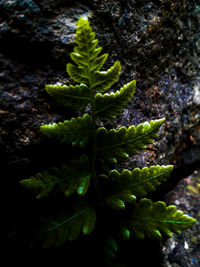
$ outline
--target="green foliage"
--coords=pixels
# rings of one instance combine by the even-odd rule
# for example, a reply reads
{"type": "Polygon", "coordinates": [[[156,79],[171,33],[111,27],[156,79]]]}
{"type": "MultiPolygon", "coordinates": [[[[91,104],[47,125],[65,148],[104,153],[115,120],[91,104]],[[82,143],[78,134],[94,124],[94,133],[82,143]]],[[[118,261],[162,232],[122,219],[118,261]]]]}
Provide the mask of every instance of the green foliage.
{"type": "Polygon", "coordinates": [[[69,75],[74,81],[82,83],[88,85],[90,89],[96,92],[102,92],[110,88],[112,84],[118,81],[121,69],[120,63],[117,61],[108,71],[104,71],[100,72],[100,70],[104,64],[109,54],[104,54],[98,57],[98,56],[102,49],[97,47],[98,41],[95,37],[95,33],[93,32],[91,27],[85,17],[78,19],[75,41],[77,45],[74,49],[74,52],[70,53],[71,59],[78,65],[74,65],[70,63],[67,64],[67,71],[69,75]]]}
{"type": "Polygon", "coordinates": [[[76,110],[80,110],[84,109],[89,102],[89,99],[90,91],[89,91],[87,86],[83,84],[77,85],[76,86],[70,85],[69,86],[63,85],[62,86],[60,85],[54,84],[56,85],[46,85],[45,88],[48,94],[54,98],[57,102],[65,107],[69,107],[76,110]]]}
{"type": "MultiPolygon", "coordinates": [[[[125,239],[129,239],[131,235],[138,238],[148,237],[161,239],[162,235],[171,236],[171,232],[180,233],[180,231],[189,228],[195,223],[195,219],[182,214],[173,206],[166,207],[164,203],[159,201],[154,203],[150,200],[141,198],[157,188],[171,173],[173,166],[153,166],[141,169],[137,168],[131,171],[125,169],[120,172],[111,169],[108,175],[104,174],[107,162],[115,163],[119,160],[126,159],[144,149],[157,138],[160,127],[165,122],[164,118],[131,126],[108,130],[103,127],[98,128],[96,119],[110,120],[119,115],[134,95],[136,83],[135,79],[124,85],[119,91],[102,94],[118,81],[121,69],[120,61],[116,61],[107,71],[100,71],[106,61],[108,54],[99,55],[103,48],[97,46],[98,42],[87,19],[83,17],[78,20],[75,40],[76,46],[70,55],[75,64],[67,63],[67,71],[72,80],[81,83],[77,85],[46,85],[45,89],[57,102],[65,107],[81,111],[87,106],[88,114],[66,121],[41,126],[41,132],[48,137],[56,139],[60,142],[80,146],[82,156],[78,159],[73,159],[67,164],[39,173],[32,177],[21,181],[22,185],[34,191],[38,199],[45,197],[56,197],[55,195],[62,194],[66,195],[66,210],[56,213],[43,219],[43,229],[40,233],[45,239],[43,247],[61,246],[67,241],[76,240],[81,231],[85,234],[91,233],[94,229],[96,218],[100,218],[99,228],[102,224],[104,235],[114,235],[113,225],[118,225],[120,235],[125,239]],[[118,211],[112,209],[121,210],[121,214],[117,215],[118,211]],[[69,205],[72,201],[73,205],[69,205]]],[[[108,259],[107,264],[111,263],[117,251],[116,239],[110,239],[107,243],[106,248],[108,259]]]]}
{"type": "Polygon", "coordinates": [[[50,138],[54,138],[61,142],[61,143],[65,143],[75,145],[79,144],[80,146],[84,146],[87,142],[89,138],[91,135],[91,119],[89,115],[85,113],[83,117],[73,118],[69,121],[70,120],[67,120],[62,123],[60,122],[47,125],[42,125],[40,128],[41,132],[42,132],[50,138]]]}
{"type": "Polygon", "coordinates": [[[70,161],[68,165],[67,164],[63,165],[58,168],[51,168],[50,170],[39,173],[34,176],[29,178],[30,179],[21,180],[21,184],[27,188],[34,190],[38,199],[49,196],[50,193],[58,194],[59,193],[64,192],[67,197],[75,192],[79,195],[85,195],[89,186],[91,174],[89,164],[88,157],[84,155],[78,160],[74,160],[70,161]]]}
{"type": "Polygon", "coordinates": [[[114,238],[110,237],[106,240],[104,247],[104,252],[105,260],[108,266],[113,266],[113,263],[116,257],[116,252],[117,254],[118,248],[117,242],[114,238]]]}
{"type": "Polygon", "coordinates": [[[81,231],[85,235],[90,234],[93,230],[95,226],[96,218],[96,213],[94,209],[90,204],[83,200],[80,202],[78,200],[70,211],[62,211],[55,214],[52,214],[47,217],[43,223],[46,227],[40,231],[40,237],[44,240],[43,244],[43,248],[55,247],[59,247],[63,245],[67,241],[72,241],[76,240],[81,231]]]}
{"type": "Polygon", "coordinates": [[[122,127],[117,130],[112,129],[108,131],[104,127],[98,129],[96,134],[97,142],[97,153],[104,158],[109,161],[113,162],[117,162],[117,159],[123,158],[127,158],[131,155],[135,154],[141,149],[145,149],[147,144],[153,143],[153,139],[158,137],[157,133],[160,127],[165,120],[165,119],[158,120],[142,123],[135,127],[133,125],[128,128],[122,127]]]}
{"type": "Polygon", "coordinates": [[[167,207],[164,202],[160,201],[154,203],[149,199],[144,198],[139,201],[134,208],[133,212],[129,215],[130,219],[122,223],[124,229],[132,235],[137,238],[142,239],[146,236],[150,238],[157,239],[162,239],[162,234],[168,237],[171,237],[171,232],[176,232],[174,233],[180,234],[182,229],[184,230],[192,226],[196,221],[196,220],[189,216],[183,214],[183,212],[177,210],[176,206],[171,205],[167,207]]]}
{"type": "Polygon", "coordinates": [[[125,202],[135,203],[137,197],[141,197],[146,195],[150,192],[156,190],[156,186],[159,186],[161,182],[164,182],[170,174],[173,168],[172,164],[167,166],[152,166],[148,168],[146,166],[142,169],[136,168],[132,172],[128,170],[124,170],[120,173],[115,170],[110,171],[109,175],[104,177],[108,181],[107,186],[109,189],[109,194],[106,198],[106,202],[111,208],[118,209],[125,209],[125,202]]]}
{"type": "Polygon", "coordinates": [[[116,61],[112,67],[106,71],[98,72],[95,73],[95,76],[93,73],[92,80],[93,82],[92,87],[94,91],[102,93],[103,92],[111,87],[114,83],[118,81],[121,70],[121,66],[119,61],[116,61]]]}
{"type": "Polygon", "coordinates": [[[107,93],[103,95],[99,93],[95,95],[95,106],[96,110],[95,112],[96,116],[102,119],[107,120],[111,120],[113,117],[121,114],[121,110],[123,110],[127,104],[131,99],[132,98],[135,91],[135,89],[136,81],[134,80],[129,83],[125,85],[118,91],[114,93],[108,94],[107,93]]]}

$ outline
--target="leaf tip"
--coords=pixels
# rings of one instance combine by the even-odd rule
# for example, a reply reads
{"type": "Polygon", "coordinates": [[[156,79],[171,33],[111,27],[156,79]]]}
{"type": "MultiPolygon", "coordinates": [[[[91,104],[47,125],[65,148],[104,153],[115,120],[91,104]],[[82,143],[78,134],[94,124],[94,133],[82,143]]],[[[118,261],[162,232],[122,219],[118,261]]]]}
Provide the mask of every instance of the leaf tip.
{"type": "Polygon", "coordinates": [[[130,239],[130,232],[127,228],[123,227],[121,227],[120,231],[120,235],[122,239],[126,240],[130,239]]]}

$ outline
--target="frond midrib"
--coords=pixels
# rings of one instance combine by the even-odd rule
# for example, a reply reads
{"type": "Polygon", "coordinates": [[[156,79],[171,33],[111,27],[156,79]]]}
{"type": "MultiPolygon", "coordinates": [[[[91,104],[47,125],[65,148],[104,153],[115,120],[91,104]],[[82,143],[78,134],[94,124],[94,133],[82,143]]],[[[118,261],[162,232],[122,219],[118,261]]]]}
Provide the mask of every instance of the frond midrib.
{"type": "MultiPolygon", "coordinates": [[[[149,181],[157,178],[158,177],[162,176],[167,173],[168,173],[168,170],[164,170],[163,172],[158,174],[159,175],[151,176],[151,177],[141,181],[141,182],[134,183],[130,185],[126,185],[126,187],[130,188],[144,183],[147,181],[149,181]]],[[[132,175],[134,175],[133,173],[132,175]]]]}
{"type": "Polygon", "coordinates": [[[136,137],[136,138],[128,140],[128,141],[113,145],[109,146],[106,146],[102,148],[97,149],[98,152],[101,151],[114,148],[126,145],[130,143],[136,142],[137,140],[142,139],[146,136],[152,133],[155,129],[156,127],[157,129],[157,125],[156,125],[149,131],[148,131],[141,135],[136,137]]]}

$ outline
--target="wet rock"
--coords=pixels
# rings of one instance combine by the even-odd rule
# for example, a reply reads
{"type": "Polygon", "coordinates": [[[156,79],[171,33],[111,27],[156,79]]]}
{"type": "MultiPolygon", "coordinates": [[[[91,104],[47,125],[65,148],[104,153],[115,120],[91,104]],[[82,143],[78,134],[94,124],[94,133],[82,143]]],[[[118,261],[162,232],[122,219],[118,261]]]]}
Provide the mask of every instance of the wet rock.
{"type": "Polygon", "coordinates": [[[180,235],[173,235],[173,237],[167,241],[163,247],[164,267],[176,266],[187,267],[187,266],[198,267],[200,263],[200,253],[199,255],[200,247],[200,169],[191,174],[189,177],[185,178],[178,183],[176,187],[165,196],[165,200],[168,205],[176,205],[178,209],[191,216],[197,219],[197,223],[190,229],[181,233],[180,235]]]}

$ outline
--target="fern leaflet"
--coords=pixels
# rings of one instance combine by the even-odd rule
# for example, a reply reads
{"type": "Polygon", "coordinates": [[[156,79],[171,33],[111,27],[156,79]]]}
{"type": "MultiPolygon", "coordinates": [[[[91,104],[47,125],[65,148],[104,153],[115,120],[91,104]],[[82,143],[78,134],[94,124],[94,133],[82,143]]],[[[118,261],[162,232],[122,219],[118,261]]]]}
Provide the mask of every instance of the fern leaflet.
{"type": "Polygon", "coordinates": [[[109,193],[106,199],[107,204],[112,208],[117,209],[125,209],[125,202],[135,203],[136,197],[141,197],[145,195],[149,192],[154,191],[158,185],[162,182],[166,181],[167,178],[170,174],[173,168],[172,164],[167,166],[152,166],[148,168],[146,166],[142,169],[137,168],[132,171],[126,170],[125,169],[120,173],[115,170],[110,171],[109,175],[104,177],[107,184],[107,189],[109,193]]]}
{"type": "Polygon", "coordinates": [[[69,75],[74,81],[82,83],[86,85],[95,92],[102,92],[111,87],[114,82],[118,81],[121,69],[119,61],[116,61],[114,65],[110,69],[106,71],[99,71],[104,64],[109,54],[105,54],[98,56],[102,49],[101,47],[96,48],[98,43],[98,39],[95,39],[95,34],[89,24],[86,18],[83,17],[78,20],[76,32],[76,36],[75,41],[77,45],[74,50],[70,55],[72,60],[74,61],[76,65],[69,63],[67,65],[67,71],[69,75]]]}
{"type": "Polygon", "coordinates": [[[84,155],[78,160],[73,160],[67,165],[63,165],[59,168],[51,168],[50,170],[39,173],[34,176],[27,179],[21,180],[21,184],[25,187],[32,190],[37,194],[36,197],[38,199],[48,196],[53,193],[56,194],[64,192],[67,197],[75,192],[79,195],[85,195],[88,189],[90,182],[90,176],[91,178],[88,157],[84,155]]]}
{"type": "Polygon", "coordinates": [[[113,84],[119,80],[119,78],[121,70],[121,65],[119,61],[116,61],[112,67],[106,71],[99,71],[94,74],[92,74],[92,78],[93,84],[92,82],[92,87],[95,92],[99,92],[101,93],[110,88],[113,84]]]}
{"type": "Polygon", "coordinates": [[[90,204],[83,200],[81,202],[77,201],[75,202],[71,211],[66,212],[62,211],[63,212],[57,212],[46,218],[43,218],[43,229],[45,229],[40,232],[44,240],[43,248],[55,247],[59,247],[63,245],[67,241],[72,241],[76,240],[81,232],[86,235],[91,233],[95,227],[96,217],[96,213],[94,209],[90,204]]]}
{"type": "Polygon", "coordinates": [[[70,85],[69,86],[63,85],[53,84],[55,85],[46,85],[45,88],[48,94],[54,98],[58,103],[66,107],[69,107],[75,110],[81,110],[86,107],[86,106],[89,102],[89,100],[90,92],[87,86],[83,84],[77,85],[76,86],[70,85]]]}
{"type": "Polygon", "coordinates": [[[183,214],[183,212],[177,210],[176,206],[171,205],[167,207],[165,203],[160,201],[154,203],[150,200],[145,198],[140,200],[130,215],[130,219],[122,223],[123,232],[127,231],[127,236],[130,235],[128,232],[132,234],[136,238],[142,239],[146,236],[150,238],[157,239],[162,239],[162,234],[166,235],[167,237],[171,237],[171,233],[174,232],[180,234],[182,230],[188,229],[190,227],[197,221],[193,218],[183,214]]]}
{"type": "Polygon", "coordinates": [[[135,89],[136,81],[134,80],[129,83],[125,85],[118,91],[114,93],[108,94],[103,94],[105,95],[99,94],[99,93],[95,95],[96,115],[98,117],[105,120],[109,120],[113,119],[114,116],[120,115],[122,109],[124,109],[127,104],[131,99],[132,98],[135,91],[135,89]]]}
{"type": "Polygon", "coordinates": [[[105,241],[104,247],[104,251],[105,261],[108,266],[114,266],[114,262],[116,258],[116,255],[118,250],[118,246],[117,242],[114,238],[110,237],[105,241]]]}
{"type": "Polygon", "coordinates": [[[159,119],[161,120],[156,120],[139,124],[138,126],[131,126],[128,128],[122,127],[117,130],[112,129],[108,131],[104,128],[99,128],[96,133],[97,139],[97,152],[99,155],[107,160],[115,163],[118,159],[122,158],[126,158],[130,155],[136,154],[138,150],[146,148],[146,145],[152,143],[154,139],[158,137],[157,133],[160,127],[165,120],[166,119],[159,119]]]}
{"type": "Polygon", "coordinates": [[[91,119],[89,115],[85,113],[83,117],[73,118],[69,121],[67,120],[62,123],[60,122],[46,125],[42,125],[40,128],[41,132],[50,138],[55,138],[61,142],[62,143],[68,143],[68,144],[72,143],[72,145],[77,145],[84,146],[87,142],[91,135],[91,119]]]}

